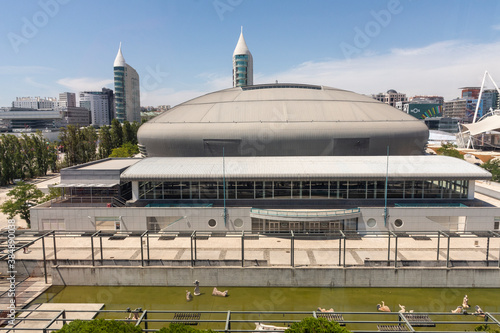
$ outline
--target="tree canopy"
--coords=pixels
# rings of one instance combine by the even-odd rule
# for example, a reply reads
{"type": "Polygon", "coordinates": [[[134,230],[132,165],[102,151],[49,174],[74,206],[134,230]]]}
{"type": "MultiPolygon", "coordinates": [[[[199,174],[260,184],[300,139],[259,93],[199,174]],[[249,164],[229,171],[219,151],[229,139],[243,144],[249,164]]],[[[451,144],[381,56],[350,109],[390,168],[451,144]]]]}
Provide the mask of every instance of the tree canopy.
{"type": "Polygon", "coordinates": [[[70,323],[64,325],[61,329],[55,332],[62,333],[106,333],[110,332],[117,333],[141,333],[142,329],[139,327],[132,324],[121,321],[98,319],[93,319],[95,320],[87,321],[75,320],[70,323]]]}
{"type": "Polygon", "coordinates": [[[19,137],[9,134],[2,134],[0,137],[0,186],[11,184],[15,179],[24,179],[37,177],[46,175],[49,169],[56,171],[57,151],[54,143],[47,142],[40,131],[30,135],[24,134],[19,137]]]}
{"type": "Polygon", "coordinates": [[[350,331],[343,327],[338,324],[337,322],[329,321],[324,318],[320,318],[306,317],[302,321],[294,323],[287,329],[286,328],[285,333],[349,333],[350,331]]]}
{"type": "Polygon", "coordinates": [[[10,198],[0,205],[0,210],[5,214],[11,219],[15,216],[19,214],[21,218],[25,220],[29,229],[31,227],[30,214],[30,207],[34,206],[42,202],[42,199],[44,196],[43,192],[37,188],[35,184],[29,184],[21,181],[11,190],[6,194],[10,198]]]}
{"type": "Polygon", "coordinates": [[[496,182],[500,181],[500,160],[496,159],[492,159],[482,164],[481,167],[485,169],[491,173],[492,175],[492,181],[496,182]]]}
{"type": "Polygon", "coordinates": [[[461,159],[464,159],[463,155],[457,150],[457,146],[452,143],[443,143],[441,147],[436,150],[436,153],[439,155],[449,156],[461,159]]]}

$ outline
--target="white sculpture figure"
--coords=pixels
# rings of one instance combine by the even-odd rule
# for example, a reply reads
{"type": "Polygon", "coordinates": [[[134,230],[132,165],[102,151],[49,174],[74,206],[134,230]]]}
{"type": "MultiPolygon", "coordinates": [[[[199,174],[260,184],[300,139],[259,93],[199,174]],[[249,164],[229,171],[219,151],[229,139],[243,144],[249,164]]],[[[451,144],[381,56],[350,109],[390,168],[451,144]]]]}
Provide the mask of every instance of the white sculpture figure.
{"type": "Polygon", "coordinates": [[[463,308],[462,306],[458,306],[455,310],[451,310],[452,313],[462,313],[463,308]]]}
{"type": "Polygon", "coordinates": [[[284,332],[289,327],[280,327],[272,325],[266,325],[259,322],[256,322],[256,331],[277,331],[284,332]]]}
{"type": "Polygon", "coordinates": [[[200,281],[196,280],[195,279],[194,286],[195,284],[194,295],[197,296],[201,295],[201,293],[199,287],[199,282],[200,281]]]}
{"type": "Polygon", "coordinates": [[[462,307],[465,309],[469,308],[470,307],[468,303],[468,297],[466,294],[463,299],[462,307]]]}
{"type": "Polygon", "coordinates": [[[381,301],[382,304],[377,304],[377,309],[378,311],[387,312],[391,312],[390,308],[386,305],[385,305],[384,301],[381,301]]]}
{"type": "Polygon", "coordinates": [[[226,297],[228,293],[228,290],[223,291],[223,292],[218,290],[215,286],[212,293],[212,296],[217,296],[226,297]]]}
{"type": "Polygon", "coordinates": [[[317,310],[317,312],[332,312],[333,314],[334,310],[333,308],[328,309],[328,310],[324,308],[318,307],[317,310]]]}
{"type": "Polygon", "coordinates": [[[192,300],[193,298],[193,297],[190,291],[186,290],[186,299],[188,302],[192,300]]]}
{"type": "Polygon", "coordinates": [[[400,304],[399,305],[400,308],[399,313],[405,313],[406,311],[405,306],[400,304]]]}
{"type": "Polygon", "coordinates": [[[475,310],[476,310],[474,314],[479,316],[481,317],[485,317],[485,313],[484,312],[480,307],[481,306],[477,305],[475,306],[475,310]]]}

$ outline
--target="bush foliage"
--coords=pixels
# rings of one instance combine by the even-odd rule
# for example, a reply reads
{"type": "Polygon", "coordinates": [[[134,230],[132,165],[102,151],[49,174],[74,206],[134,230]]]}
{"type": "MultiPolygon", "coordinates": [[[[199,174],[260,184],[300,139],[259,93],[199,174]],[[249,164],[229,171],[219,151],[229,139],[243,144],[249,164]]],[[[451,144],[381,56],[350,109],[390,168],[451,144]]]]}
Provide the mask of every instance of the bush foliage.
{"type": "Polygon", "coordinates": [[[318,318],[308,317],[299,322],[294,323],[284,332],[289,333],[349,333],[350,331],[341,326],[336,322],[329,321],[323,318],[318,318]]]}
{"type": "Polygon", "coordinates": [[[75,320],[68,324],[64,325],[61,329],[55,332],[62,333],[106,333],[110,332],[117,333],[142,333],[142,329],[135,325],[120,321],[99,319],[96,319],[91,321],[87,321],[75,320]]]}

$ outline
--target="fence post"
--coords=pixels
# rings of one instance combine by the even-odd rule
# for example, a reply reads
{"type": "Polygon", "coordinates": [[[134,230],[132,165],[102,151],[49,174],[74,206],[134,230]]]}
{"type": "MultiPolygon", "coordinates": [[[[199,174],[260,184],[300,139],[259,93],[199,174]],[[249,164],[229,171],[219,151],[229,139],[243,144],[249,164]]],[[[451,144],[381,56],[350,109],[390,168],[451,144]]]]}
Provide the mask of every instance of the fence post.
{"type": "Polygon", "coordinates": [[[146,231],[147,243],[147,253],[148,267],[150,264],[150,253],[149,236],[149,230],[146,231]]]}
{"type": "Polygon", "coordinates": [[[144,260],[143,243],[143,237],[144,233],[142,234],[141,234],[140,238],[140,242],[141,258],[141,266],[144,267],[144,260]]]}
{"type": "Polygon", "coordinates": [[[291,232],[291,266],[294,267],[294,234],[293,230],[289,231],[291,232]]]}
{"type": "Polygon", "coordinates": [[[387,266],[390,266],[390,248],[391,238],[391,234],[389,230],[388,232],[388,255],[387,259],[388,263],[387,266]]]}
{"type": "Polygon", "coordinates": [[[100,248],[100,253],[101,263],[101,267],[103,264],[103,252],[102,239],[102,235],[99,234],[100,248]]]}
{"type": "Polygon", "coordinates": [[[342,237],[339,237],[339,248],[338,253],[339,257],[339,261],[338,265],[341,266],[341,257],[342,241],[342,237]]]}
{"type": "Polygon", "coordinates": [[[95,266],[94,257],[94,245],[93,240],[94,234],[92,234],[90,238],[91,240],[91,248],[92,256],[91,254],[92,262],[92,266],[95,266]]]}
{"type": "Polygon", "coordinates": [[[55,229],[53,232],[53,238],[54,254],[54,259],[56,262],[57,265],[57,253],[56,255],[57,249],[56,244],[56,240],[55,229]]]}
{"type": "Polygon", "coordinates": [[[242,231],[241,240],[241,266],[244,267],[244,231],[242,231]]]}
{"type": "Polygon", "coordinates": [[[438,231],[437,234],[438,234],[437,249],[437,261],[439,261],[439,257],[440,257],[439,253],[440,247],[440,231],[438,231]]]}
{"type": "Polygon", "coordinates": [[[43,259],[43,263],[44,271],[45,281],[46,285],[48,283],[47,276],[46,259],[45,245],[45,241],[44,240],[45,236],[46,235],[42,236],[42,241],[43,259]]]}
{"type": "Polygon", "coordinates": [[[487,244],[486,259],[486,265],[488,266],[489,253],[490,243],[490,238],[488,235],[487,240],[487,244]]]}
{"type": "Polygon", "coordinates": [[[397,265],[398,249],[398,236],[395,234],[394,233],[395,239],[395,251],[394,264],[394,268],[397,269],[397,265]]]}
{"type": "Polygon", "coordinates": [[[343,251],[343,266],[345,269],[346,265],[346,237],[344,234],[343,251]]]}
{"type": "Polygon", "coordinates": [[[446,265],[447,269],[449,267],[450,257],[450,237],[451,239],[450,235],[446,235],[448,236],[447,243],[447,261],[446,265]]]}

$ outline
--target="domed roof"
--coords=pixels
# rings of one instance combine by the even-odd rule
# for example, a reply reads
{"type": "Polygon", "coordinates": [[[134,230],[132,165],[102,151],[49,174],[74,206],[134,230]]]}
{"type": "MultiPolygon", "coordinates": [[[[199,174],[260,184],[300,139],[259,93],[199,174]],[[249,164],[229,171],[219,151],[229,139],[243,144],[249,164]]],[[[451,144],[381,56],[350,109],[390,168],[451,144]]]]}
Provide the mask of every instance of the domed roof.
{"type": "Polygon", "coordinates": [[[415,118],[393,107],[366,96],[349,91],[323,86],[299,84],[277,83],[279,84],[265,84],[227,89],[207,94],[193,99],[178,105],[148,122],[151,123],[199,122],[204,123],[231,122],[266,122],[270,121],[287,122],[306,122],[343,121],[347,122],[388,121],[419,122],[415,118]]]}
{"type": "Polygon", "coordinates": [[[262,155],[266,156],[319,155],[385,155],[388,144],[392,154],[407,155],[421,154],[428,139],[428,129],[424,123],[397,109],[366,96],[335,88],[313,85],[280,83],[282,84],[266,84],[231,88],[207,94],[178,105],[144,124],[140,127],[138,135],[139,142],[146,150],[148,156],[220,156],[224,147],[227,156],[235,156],[262,155]]]}

